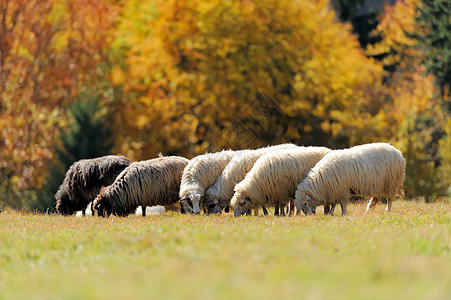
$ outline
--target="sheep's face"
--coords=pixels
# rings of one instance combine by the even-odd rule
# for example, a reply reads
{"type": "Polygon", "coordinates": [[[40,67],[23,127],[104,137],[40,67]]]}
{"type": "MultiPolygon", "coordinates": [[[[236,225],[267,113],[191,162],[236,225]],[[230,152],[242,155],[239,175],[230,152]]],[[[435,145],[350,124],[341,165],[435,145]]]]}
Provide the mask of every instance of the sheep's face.
{"type": "Polygon", "coordinates": [[[304,192],[302,192],[299,199],[300,203],[300,209],[307,215],[315,214],[316,212],[316,207],[315,203],[316,201],[308,194],[304,192]]]}
{"type": "Polygon", "coordinates": [[[316,214],[316,207],[318,206],[317,201],[309,195],[307,193],[303,199],[301,199],[301,208],[304,213],[304,214],[309,215],[316,214]]]}
{"type": "Polygon", "coordinates": [[[179,201],[185,212],[189,212],[194,214],[198,214],[200,213],[200,209],[201,195],[197,194],[192,195],[194,194],[189,193],[179,201]]]}
{"type": "Polygon", "coordinates": [[[186,196],[179,200],[180,206],[181,204],[181,209],[183,213],[191,213],[193,212],[192,207],[193,207],[191,199],[188,197],[186,196]]]}
{"type": "Polygon", "coordinates": [[[250,198],[244,196],[237,199],[233,202],[234,214],[235,217],[238,217],[242,215],[247,213],[251,208],[250,204],[251,202],[250,198]]]}
{"type": "Polygon", "coordinates": [[[72,203],[69,198],[69,196],[67,193],[63,193],[60,198],[61,199],[57,199],[56,205],[56,209],[57,213],[64,215],[69,215],[73,214],[75,210],[74,209],[72,203]]]}
{"type": "Polygon", "coordinates": [[[112,207],[109,205],[108,205],[107,201],[104,201],[101,194],[95,198],[95,199],[92,206],[95,213],[96,211],[99,217],[100,216],[101,216],[105,218],[110,216],[112,212],[112,207]]]}

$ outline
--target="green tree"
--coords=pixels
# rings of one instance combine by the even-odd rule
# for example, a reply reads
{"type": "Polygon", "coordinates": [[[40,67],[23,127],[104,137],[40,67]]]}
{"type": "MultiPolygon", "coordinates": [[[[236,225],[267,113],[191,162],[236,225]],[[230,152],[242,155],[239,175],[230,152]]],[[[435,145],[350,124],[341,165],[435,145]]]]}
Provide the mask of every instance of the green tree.
{"type": "Polygon", "coordinates": [[[53,196],[62,182],[66,172],[73,163],[81,159],[93,158],[110,154],[113,145],[112,141],[111,132],[107,124],[109,118],[108,114],[104,114],[100,111],[98,101],[96,97],[88,96],[86,100],[82,100],[74,103],[71,108],[71,115],[72,121],[69,125],[66,131],[61,134],[60,138],[55,144],[55,156],[53,160],[49,162],[49,170],[47,182],[39,193],[36,203],[32,204],[31,208],[44,211],[48,208],[53,212],[54,204],[54,200],[53,196]]]}

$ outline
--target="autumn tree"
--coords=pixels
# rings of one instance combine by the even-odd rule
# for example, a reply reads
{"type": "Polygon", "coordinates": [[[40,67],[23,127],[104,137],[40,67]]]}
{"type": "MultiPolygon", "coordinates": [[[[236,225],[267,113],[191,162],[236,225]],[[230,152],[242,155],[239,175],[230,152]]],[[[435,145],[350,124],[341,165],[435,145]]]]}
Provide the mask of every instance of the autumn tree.
{"type": "Polygon", "coordinates": [[[439,90],[435,87],[435,79],[433,75],[426,72],[426,54],[415,36],[421,31],[415,21],[417,11],[421,5],[421,1],[417,0],[398,1],[393,7],[386,6],[384,13],[374,34],[381,36],[381,42],[367,48],[367,53],[374,56],[381,57],[385,72],[384,96],[386,100],[385,108],[375,119],[380,126],[381,131],[386,132],[386,138],[403,151],[407,162],[406,173],[406,192],[408,197],[424,196],[428,201],[447,194],[446,188],[443,184],[445,178],[440,170],[444,162],[443,151],[439,147],[446,147],[447,143],[440,142],[446,138],[447,121],[449,114],[442,109],[439,90]]]}
{"type": "Polygon", "coordinates": [[[99,76],[97,66],[102,61],[114,11],[106,1],[71,0],[67,1],[47,0],[38,1],[22,0],[0,0],[0,174],[1,178],[0,191],[3,205],[22,207],[24,203],[19,203],[21,195],[26,191],[41,188],[48,167],[45,162],[53,157],[53,143],[59,133],[59,129],[66,126],[66,107],[72,103],[84,83],[91,82],[99,76]]]}
{"type": "Polygon", "coordinates": [[[192,155],[208,150],[216,150],[226,147],[239,148],[288,141],[309,144],[327,144],[333,146],[341,139],[340,145],[347,145],[349,138],[341,125],[343,119],[355,120],[361,110],[377,112],[381,67],[364,55],[355,36],[351,34],[351,26],[336,22],[336,16],[327,1],[211,1],[197,0],[188,2],[172,1],[128,1],[113,46],[113,53],[124,53],[125,57],[117,63],[112,72],[112,80],[122,96],[117,101],[116,130],[121,133],[116,145],[122,151],[138,158],[160,151],[192,155]],[[254,106],[255,101],[261,101],[278,111],[279,116],[268,123],[260,105],[254,106]],[[236,133],[245,137],[238,140],[229,139],[236,133]]]}

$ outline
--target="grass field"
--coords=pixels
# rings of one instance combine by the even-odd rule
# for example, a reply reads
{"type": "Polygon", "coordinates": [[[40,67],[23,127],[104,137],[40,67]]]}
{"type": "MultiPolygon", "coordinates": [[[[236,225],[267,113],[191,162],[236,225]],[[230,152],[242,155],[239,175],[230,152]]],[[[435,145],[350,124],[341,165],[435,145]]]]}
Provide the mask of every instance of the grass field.
{"type": "Polygon", "coordinates": [[[451,299],[451,256],[450,250],[451,204],[446,202],[431,204],[396,201],[391,214],[384,214],[384,206],[379,204],[374,212],[364,215],[365,204],[350,205],[348,216],[279,217],[269,216],[235,218],[230,213],[219,216],[196,215],[182,215],[173,212],[144,218],[136,216],[124,218],[112,217],[105,219],[94,217],[81,218],[22,213],[11,211],[0,212],[0,299],[181,299],[436,299],[451,299]]]}

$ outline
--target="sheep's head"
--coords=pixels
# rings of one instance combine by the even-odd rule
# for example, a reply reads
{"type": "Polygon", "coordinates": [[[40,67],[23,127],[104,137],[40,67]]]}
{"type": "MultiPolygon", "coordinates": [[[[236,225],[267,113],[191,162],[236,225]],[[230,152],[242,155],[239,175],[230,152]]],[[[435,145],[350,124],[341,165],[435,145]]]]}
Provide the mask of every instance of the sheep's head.
{"type": "Polygon", "coordinates": [[[70,199],[68,194],[65,192],[61,192],[56,199],[56,209],[57,213],[64,215],[71,215],[73,214],[75,210],[70,199]]]}
{"type": "Polygon", "coordinates": [[[221,213],[224,208],[221,204],[219,200],[215,198],[215,199],[209,201],[205,201],[205,204],[207,209],[207,213],[212,214],[217,214],[221,213]]]}
{"type": "Polygon", "coordinates": [[[94,201],[93,200],[92,208],[94,212],[97,212],[98,216],[101,216],[105,218],[110,216],[112,212],[112,208],[105,199],[102,194],[102,189],[101,191],[94,201]]]}
{"type": "Polygon", "coordinates": [[[225,208],[227,204],[222,203],[211,189],[207,189],[205,197],[204,196],[202,200],[206,208],[208,214],[217,214],[221,213],[224,208],[225,208]]]}
{"type": "Polygon", "coordinates": [[[231,201],[231,206],[233,207],[234,211],[234,216],[237,217],[247,213],[252,207],[251,204],[251,199],[241,194],[235,193],[231,201]]]}
{"type": "Polygon", "coordinates": [[[195,214],[199,214],[200,212],[200,204],[202,196],[200,194],[188,193],[188,194],[181,198],[179,201],[182,207],[185,212],[189,212],[195,214]]]}
{"type": "Polygon", "coordinates": [[[299,202],[300,208],[306,215],[316,214],[316,206],[318,206],[317,201],[310,195],[306,192],[300,192],[299,195],[296,195],[296,199],[297,198],[299,202]]]}

